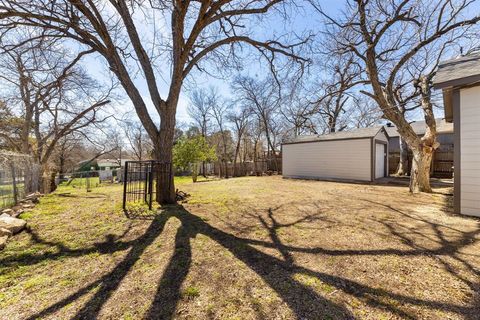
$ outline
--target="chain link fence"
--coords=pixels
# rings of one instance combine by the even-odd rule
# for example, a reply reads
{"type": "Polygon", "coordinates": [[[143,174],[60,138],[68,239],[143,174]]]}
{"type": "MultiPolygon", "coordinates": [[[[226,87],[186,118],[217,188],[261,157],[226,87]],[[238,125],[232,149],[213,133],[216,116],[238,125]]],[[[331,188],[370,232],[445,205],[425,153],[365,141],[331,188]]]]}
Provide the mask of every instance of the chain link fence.
{"type": "Polygon", "coordinates": [[[0,209],[7,208],[16,205],[20,200],[24,199],[27,195],[40,190],[40,166],[34,163],[33,159],[27,155],[3,151],[0,151],[0,209]]]}
{"type": "Polygon", "coordinates": [[[85,188],[89,192],[94,188],[98,187],[103,184],[107,183],[117,183],[122,182],[123,173],[123,169],[113,170],[100,170],[80,171],[76,172],[64,173],[55,177],[55,184],[58,186],[68,186],[81,189],[81,188],[85,188]]]}

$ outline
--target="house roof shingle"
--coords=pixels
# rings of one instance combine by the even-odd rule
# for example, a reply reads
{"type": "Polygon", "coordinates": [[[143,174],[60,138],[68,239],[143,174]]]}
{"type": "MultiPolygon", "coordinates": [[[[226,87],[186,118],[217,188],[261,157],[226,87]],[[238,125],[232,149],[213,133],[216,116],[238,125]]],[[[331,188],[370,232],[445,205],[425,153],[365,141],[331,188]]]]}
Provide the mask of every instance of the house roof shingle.
{"type": "MultiPolygon", "coordinates": [[[[442,134],[454,133],[453,123],[449,123],[444,120],[446,119],[436,119],[437,131],[437,133],[442,134]]],[[[411,123],[411,125],[416,134],[422,136],[425,134],[426,129],[426,125],[425,121],[416,121],[411,123]]],[[[396,128],[396,126],[392,125],[394,126],[385,126],[385,128],[390,138],[399,136],[399,134],[396,128]]]]}
{"type": "Polygon", "coordinates": [[[378,127],[362,128],[349,131],[343,131],[321,135],[308,135],[298,136],[292,139],[286,141],[282,144],[287,144],[307,142],[327,141],[342,140],[351,139],[372,138],[380,131],[385,128],[382,126],[378,127]]]}
{"type": "Polygon", "coordinates": [[[433,82],[435,88],[443,88],[461,85],[479,81],[480,77],[480,52],[476,52],[445,61],[440,63],[437,71],[434,77],[433,82]]]}

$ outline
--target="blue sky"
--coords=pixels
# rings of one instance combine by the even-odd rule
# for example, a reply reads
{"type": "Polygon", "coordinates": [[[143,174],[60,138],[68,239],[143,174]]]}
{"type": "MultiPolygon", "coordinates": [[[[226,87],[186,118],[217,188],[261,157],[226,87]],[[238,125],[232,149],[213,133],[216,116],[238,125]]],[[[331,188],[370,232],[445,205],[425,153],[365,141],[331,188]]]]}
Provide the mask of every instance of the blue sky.
{"type": "MultiPolygon", "coordinates": [[[[261,34],[265,27],[278,33],[292,31],[299,33],[309,30],[319,30],[320,20],[319,15],[311,10],[313,9],[306,4],[291,15],[291,21],[287,24],[279,17],[269,18],[259,29],[261,34]]],[[[230,96],[230,87],[228,79],[217,79],[204,73],[196,72],[190,79],[194,78],[194,86],[189,81],[183,88],[177,111],[177,122],[189,124],[191,120],[187,113],[188,99],[188,89],[197,86],[213,86],[217,87],[222,95],[226,97],[230,96]]],[[[109,72],[103,57],[95,56],[91,56],[84,60],[86,67],[91,75],[97,79],[104,79],[109,72]]],[[[247,74],[253,76],[263,77],[268,70],[261,67],[259,63],[249,61],[244,67],[241,74],[247,74]]],[[[135,80],[135,82],[155,118],[157,118],[155,111],[153,110],[146,84],[142,77],[138,75],[135,80]]],[[[341,1],[326,0],[322,2],[322,7],[333,14],[345,4],[341,1]]],[[[117,107],[119,113],[131,111],[131,115],[135,116],[134,109],[127,96],[117,107]]],[[[148,35],[149,31],[149,27],[148,23],[142,23],[140,19],[137,19],[136,24],[142,35],[148,35]]],[[[157,78],[161,94],[165,97],[168,91],[168,84],[157,78]]],[[[231,77],[235,76],[238,72],[232,70],[231,77]]],[[[156,22],[161,21],[162,17],[157,17],[156,22]]]]}
{"type": "MultiPolygon", "coordinates": [[[[266,32],[286,33],[292,31],[298,34],[302,33],[307,30],[312,30],[314,33],[320,31],[322,22],[319,14],[313,10],[310,6],[304,3],[302,7],[295,11],[292,15],[290,20],[286,25],[284,20],[278,17],[271,17],[261,25],[255,31],[262,35],[266,32]]],[[[230,96],[230,87],[228,79],[218,79],[211,77],[205,73],[195,72],[190,78],[190,80],[194,79],[194,83],[188,82],[184,86],[177,110],[177,122],[187,124],[191,122],[187,112],[188,100],[188,89],[198,86],[201,87],[213,86],[217,87],[222,95],[226,97],[230,96]]],[[[100,79],[109,73],[102,57],[90,57],[87,61],[87,67],[89,71],[95,77],[100,79]]],[[[265,66],[257,62],[246,61],[242,74],[247,74],[253,76],[264,77],[269,71],[265,66]]],[[[323,9],[333,16],[337,15],[345,6],[346,1],[324,0],[321,3],[323,9]]],[[[145,102],[150,106],[151,113],[158,122],[158,118],[153,108],[149,96],[145,81],[140,75],[135,80],[136,84],[144,98],[145,102]]],[[[140,32],[148,42],[149,26],[148,21],[136,19],[136,25],[140,32]]],[[[132,116],[136,116],[132,105],[127,97],[118,107],[120,113],[124,112],[131,111],[132,116]]],[[[166,97],[168,90],[168,82],[158,78],[159,87],[163,97],[166,97]]],[[[168,28],[168,22],[162,17],[155,17],[155,23],[159,24],[163,23],[165,28],[168,28]]],[[[238,72],[232,70],[231,77],[235,76],[238,72]]],[[[165,68],[169,68],[166,63],[165,68]]]]}

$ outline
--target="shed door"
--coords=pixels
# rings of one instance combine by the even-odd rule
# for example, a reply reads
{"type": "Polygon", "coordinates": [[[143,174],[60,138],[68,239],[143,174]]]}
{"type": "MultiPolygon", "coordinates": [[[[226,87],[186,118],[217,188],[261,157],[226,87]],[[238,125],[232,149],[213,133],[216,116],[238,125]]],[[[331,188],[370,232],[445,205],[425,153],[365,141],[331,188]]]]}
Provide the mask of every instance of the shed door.
{"type": "Polygon", "coordinates": [[[381,178],[385,176],[385,145],[383,144],[376,143],[375,150],[376,150],[375,155],[376,153],[375,162],[375,177],[376,179],[381,178]]]}

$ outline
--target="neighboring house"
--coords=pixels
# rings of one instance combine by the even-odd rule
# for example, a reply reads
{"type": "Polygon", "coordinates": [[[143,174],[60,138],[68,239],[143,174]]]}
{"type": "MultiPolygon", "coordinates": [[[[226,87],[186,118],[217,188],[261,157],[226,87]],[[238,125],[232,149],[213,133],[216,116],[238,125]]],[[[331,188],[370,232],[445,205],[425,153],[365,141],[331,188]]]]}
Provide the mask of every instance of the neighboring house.
{"type": "MultiPolygon", "coordinates": [[[[453,124],[448,122],[444,119],[436,119],[437,131],[437,140],[440,144],[439,148],[434,153],[431,173],[433,177],[447,178],[451,178],[453,174],[453,160],[454,138],[454,133],[453,124]]],[[[389,136],[389,173],[391,174],[396,173],[400,157],[400,139],[399,134],[395,125],[388,123],[386,126],[386,130],[389,136]]],[[[410,124],[418,136],[424,136],[426,129],[426,125],[425,121],[415,121],[410,124]]],[[[410,167],[412,157],[411,153],[409,153],[409,165],[410,167]]],[[[407,168],[407,172],[409,172],[409,168],[407,168]]]]}
{"type": "Polygon", "coordinates": [[[75,171],[78,172],[94,171],[99,169],[98,168],[97,161],[95,160],[91,161],[87,160],[83,160],[83,161],[78,162],[75,167],[75,171]]]}
{"type": "Polygon", "coordinates": [[[113,170],[121,167],[121,163],[125,161],[122,160],[120,161],[117,159],[98,159],[97,162],[99,169],[100,170],[113,170]]]}
{"type": "Polygon", "coordinates": [[[445,109],[445,117],[448,122],[453,122],[455,128],[454,139],[455,143],[454,156],[454,211],[458,213],[480,217],[480,109],[480,53],[476,52],[462,57],[443,62],[439,66],[433,82],[435,89],[442,89],[445,109]]]}
{"type": "MultiPolygon", "coordinates": [[[[437,133],[437,141],[441,144],[438,150],[442,151],[453,150],[454,140],[454,135],[453,124],[445,121],[445,119],[436,119],[437,133]]],[[[396,126],[391,123],[387,123],[385,128],[389,136],[389,149],[390,153],[395,152],[400,152],[399,139],[399,134],[397,130],[396,126]]],[[[425,121],[415,121],[411,123],[412,128],[418,136],[424,136],[426,129],[426,125],[425,121]]]]}
{"type": "Polygon", "coordinates": [[[131,159],[97,159],[92,161],[86,160],[82,161],[77,164],[77,168],[76,171],[89,171],[102,170],[100,171],[107,170],[113,170],[118,169],[122,167],[124,167],[126,161],[134,161],[131,159]]]}
{"type": "Polygon", "coordinates": [[[388,135],[384,127],[358,129],[351,131],[345,131],[323,135],[299,136],[282,144],[282,175],[287,178],[328,179],[369,181],[388,176],[388,135]]]}

